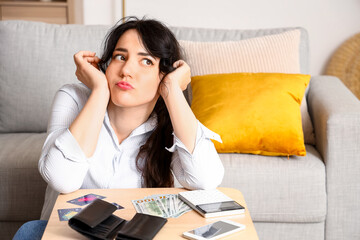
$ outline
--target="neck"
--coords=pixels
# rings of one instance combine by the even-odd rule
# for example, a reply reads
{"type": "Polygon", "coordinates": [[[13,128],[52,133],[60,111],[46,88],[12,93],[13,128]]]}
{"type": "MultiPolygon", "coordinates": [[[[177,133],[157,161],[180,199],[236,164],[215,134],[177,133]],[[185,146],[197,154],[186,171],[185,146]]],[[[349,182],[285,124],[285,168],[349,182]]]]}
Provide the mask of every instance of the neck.
{"type": "Polygon", "coordinates": [[[115,105],[110,101],[107,109],[110,123],[115,132],[119,140],[119,144],[130,135],[132,131],[148,120],[149,117],[155,105],[151,108],[147,107],[131,107],[127,108],[119,107],[115,105]]]}

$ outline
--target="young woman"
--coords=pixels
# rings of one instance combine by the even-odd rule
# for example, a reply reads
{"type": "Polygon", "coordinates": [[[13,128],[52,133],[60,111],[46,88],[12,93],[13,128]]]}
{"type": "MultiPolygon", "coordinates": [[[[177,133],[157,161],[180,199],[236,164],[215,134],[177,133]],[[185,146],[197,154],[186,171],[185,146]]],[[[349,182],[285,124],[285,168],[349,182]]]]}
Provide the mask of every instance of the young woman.
{"type": "Polygon", "coordinates": [[[170,30],[163,24],[155,20],[129,18],[123,23],[114,27],[106,37],[103,56],[99,59],[94,52],[81,51],[73,56],[77,68],[76,76],[82,83],[63,86],[56,94],[48,128],[48,136],[44,145],[39,163],[40,173],[48,184],[42,215],[42,219],[48,219],[58,193],[68,193],[83,188],[128,188],[151,187],[173,187],[175,177],[182,186],[189,189],[204,189],[217,187],[222,181],[224,170],[218,155],[210,139],[221,141],[218,135],[212,132],[198,122],[185,99],[183,93],[191,79],[189,66],[182,60],[179,44],[170,30]]]}

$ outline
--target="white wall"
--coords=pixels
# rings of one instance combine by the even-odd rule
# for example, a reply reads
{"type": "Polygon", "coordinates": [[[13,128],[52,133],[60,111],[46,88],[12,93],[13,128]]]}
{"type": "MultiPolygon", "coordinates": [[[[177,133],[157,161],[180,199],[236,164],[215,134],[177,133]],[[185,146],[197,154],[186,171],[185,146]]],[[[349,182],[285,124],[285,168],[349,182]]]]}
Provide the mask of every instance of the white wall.
{"type": "Polygon", "coordinates": [[[100,24],[105,25],[110,25],[114,24],[117,20],[122,18],[122,0],[83,0],[83,23],[87,25],[96,25],[100,24]]]}
{"type": "MultiPolygon", "coordinates": [[[[140,17],[146,15],[160,20],[169,25],[176,26],[182,26],[212,28],[229,28],[246,29],[269,28],[293,26],[302,26],[308,30],[310,39],[310,73],[313,75],[319,75],[323,72],[329,59],[335,50],[347,39],[360,31],[360,0],[249,0],[126,0],[126,15],[134,15],[140,17]]],[[[103,7],[100,8],[99,0],[84,0],[84,24],[111,24],[121,17],[121,0],[101,0],[103,7]],[[108,10],[104,9],[107,4],[108,10]]]]}

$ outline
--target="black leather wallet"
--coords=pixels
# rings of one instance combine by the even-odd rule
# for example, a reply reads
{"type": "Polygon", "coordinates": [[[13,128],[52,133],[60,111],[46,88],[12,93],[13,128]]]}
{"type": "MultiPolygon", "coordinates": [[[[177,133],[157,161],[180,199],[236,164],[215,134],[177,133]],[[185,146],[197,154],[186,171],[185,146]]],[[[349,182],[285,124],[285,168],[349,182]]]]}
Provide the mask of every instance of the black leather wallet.
{"type": "Polygon", "coordinates": [[[140,213],[136,213],[136,214],[130,221],[123,225],[119,231],[118,231],[116,240],[123,240],[127,239],[140,240],[150,240],[154,238],[154,237],[166,223],[167,219],[159,217],[140,213]]]}
{"type": "Polygon", "coordinates": [[[80,233],[91,239],[114,239],[116,236],[116,239],[139,240],[151,240],[160,230],[167,221],[165,218],[138,213],[128,222],[127,221],[112,214],[117,208],[113,205],[105,201],[98,199],[96,200],[83,209],[68,221],[69,226],[80,233]]]}
{"type": "Polygon", "coordinates": [[[112,239],[115,237],[118,230],[126,221],[112,214],[117,208],[114,205],[100,199],[96,199],[96,200],[83,209],[77,214],[70,219],[69,219],[68,223],[70,227],[91,239],[112,239]]]}

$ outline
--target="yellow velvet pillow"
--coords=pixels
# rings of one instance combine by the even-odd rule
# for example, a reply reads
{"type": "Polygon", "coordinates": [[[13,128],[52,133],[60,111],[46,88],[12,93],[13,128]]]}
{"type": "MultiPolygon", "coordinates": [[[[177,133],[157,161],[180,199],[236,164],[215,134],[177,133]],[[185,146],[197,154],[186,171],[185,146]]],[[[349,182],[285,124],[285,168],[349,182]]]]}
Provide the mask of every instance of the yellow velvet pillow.
{"type": "Polygon", "coordinates": [[[192,106],[191,107],[198,120],[211,130],[217,133],[221,136],[223,143],[214,142],[217,151],[221,153],[229,152],[286,156],[293,155],[306,156],[301,118],[300,105],[306,88],[310,80],[310,75],[296,74],[268,73],[232,73],[230,74],[217,74],[198,76],[193,77],[191,83],[193,94],[192,106]]]}

